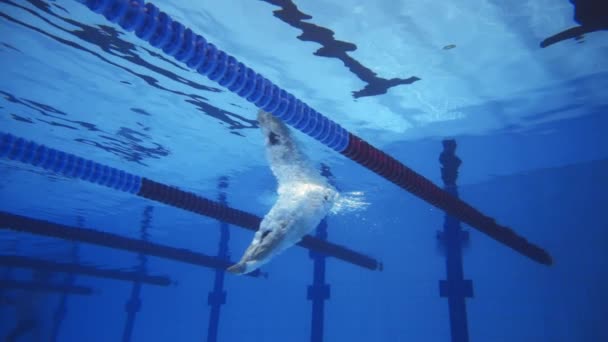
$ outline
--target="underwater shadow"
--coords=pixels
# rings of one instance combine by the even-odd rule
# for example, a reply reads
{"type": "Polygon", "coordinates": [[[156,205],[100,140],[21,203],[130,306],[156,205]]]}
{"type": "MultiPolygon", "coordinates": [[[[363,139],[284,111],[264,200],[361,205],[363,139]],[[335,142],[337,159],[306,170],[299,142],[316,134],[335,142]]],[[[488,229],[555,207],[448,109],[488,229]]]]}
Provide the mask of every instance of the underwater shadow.
{"type": "Polygon", "coordinates": [[[580,26],[576,26],[565,30],[543,40],[539,45],[544,48],[562,41],[569,39],[575,39],[581,42],[584,34],[586,34],[597,31],[608,30],[608,1],[602,0],[569,0],[574,6],[574,20],[580,24],[580,26]]]}
{"type": "Polygon", "coordinates": [[[334,36],[334,32],[330,29],[313,24],[305,21],[313,18],[311,15],[301,12],[293,1],[289,0],[261,0],[281,8],[273,12],[275,17],[295,28],[301,30],[302,34],[297,37],[299,40],[306,41],[315,42],[323,46],[316,51],[315,50],[314,55],[322,57],[334,58],[339,60],[356,76],[367,85],[363,89],[352,92],[352,97],[357,98],[385,94],[391,88],[400,85],[412,84],[421,78],[414,76],[407,78],[395,78],[387,79],[376,76],[377,74],[349,55],[348,52],[356,51],[357,47],[354,43],[338,40],[334,36]]]}

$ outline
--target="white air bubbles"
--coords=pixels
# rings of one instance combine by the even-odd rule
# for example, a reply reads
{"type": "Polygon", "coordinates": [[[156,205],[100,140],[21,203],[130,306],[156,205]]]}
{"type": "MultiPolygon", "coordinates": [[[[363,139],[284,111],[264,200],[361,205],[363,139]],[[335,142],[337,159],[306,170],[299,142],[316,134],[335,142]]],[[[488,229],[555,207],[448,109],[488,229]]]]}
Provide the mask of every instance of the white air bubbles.
{"type": "Polygon", "coordinates": [[[336,199],[333,206],[330,211],[333,214],[347,214],[366,210],[370,203],[366,201],[365,197],[365,193],[361,191],[351,191],[349,192],[340,193],[336,199]]]}

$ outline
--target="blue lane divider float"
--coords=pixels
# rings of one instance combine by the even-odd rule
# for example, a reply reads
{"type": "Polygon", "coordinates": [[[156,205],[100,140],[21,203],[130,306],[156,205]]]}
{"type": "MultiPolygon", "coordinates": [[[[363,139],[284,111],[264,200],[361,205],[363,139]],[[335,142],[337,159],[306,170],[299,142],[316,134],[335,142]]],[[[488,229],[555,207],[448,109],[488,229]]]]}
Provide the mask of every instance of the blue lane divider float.
{"type": "Polygon", "coordinates": [[[349,143],[349,133],[343,127],[319,113],[290,93],[282,89],[214,45],[182,24],[174,20],[151,3],[146,3],[142,0],[77,0],[93,11],[101,14],[127,31],[134,31],[138,37],[179,61],[184,63],[190,68],[212,80],[267,112],[271,113],[292,126],[338,152],[344,151],[349,143]]]}
{"type": "Polygon", "coordinates": [[[530,258],[545,265],[551,265],[553,261],[549,253],[540,247],[529,242],[509,228],[498,224],[491,218],[483,214],[465,202],[449,194],[433,183],[398,161],[340,126],[251,69],[188,28],[176,21],[153,5],[142,0],[77,0],[92,10],[101,14],[127,31],[134,31],[138,37],[196,71],[267,112],[272,114],[290,125],[358,163],[434,206],[447,212],[497,241],[530,258]]]}
{"type": "Polygon", "coordinates": [[[135,194],[139,192],[142,182],[140,177],[131,174],[124,171],[100,164],[90,160],[44,146],[31,141],[16,137],[10,134],[0,133],[0,158],[6,158],[37,166],[50,171],[72,178],[76,178],[119,190],[135,194]]]}
{"type": "MultiPolygon", "coordinates": [[[[67,177],[79,179],[106,186],[114,189],[132,193],[138,196],[232,224],[256,232],[261,221],[260,217],[244,211],[229,207],[223,204],[171,186],[153,181],[147,178],[137,176],[67,153],[60,151],[8,134],[0,132],[0,158],[6,158],[49,170],[67,177]]],[[[372,270],[378,270],[382,264],[378,261],[370,257],[337,244],[317,239],[307,234],[298,244],[302,247],[332,256],[352,264],[372,270]]],[[[233,263],[220,259],[221,268],[225,269],[233,263]]]]}

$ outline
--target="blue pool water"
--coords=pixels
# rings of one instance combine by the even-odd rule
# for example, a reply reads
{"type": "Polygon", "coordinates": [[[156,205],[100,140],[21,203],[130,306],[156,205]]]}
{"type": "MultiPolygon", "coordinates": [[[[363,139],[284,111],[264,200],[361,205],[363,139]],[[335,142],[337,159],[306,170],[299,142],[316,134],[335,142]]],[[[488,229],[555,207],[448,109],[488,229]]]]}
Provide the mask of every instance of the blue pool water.
{"type": "MultiPolygon", "coordinates": [[[[0,159],[0,339],[15,341],[607,341],[608,289],[608,219],[605,214],[608,185],[608,95],[608,9],[605,2],[592,0],[522,1],[511,4],[490,0],[448,2],[255,0],[203,1],[181,0],[154,3],[163,11],[333,121],[443,187],[440,158],[446,138],[457,142],[456,155],[461,161],[456,182],[460,198],[550,253],[555,263],[549,267],[535,262],[462,223],[463,256],[463,281],[446,286],[446,234],[440,233],[450,222],[440,210],[297,130],[292,133],[316,168],[325,167],[342,196],[339,211],[326,217],[327,240],[381,262],[381,269],[372,270],[329,255],[325,260],[325,279],[314,287],[315,253],[294,246],[265,265],[256,276],[237,276],[185,261],[183,255],[210,256],[222,262],[237,261],[252,239],[254,232],[152,199],[90,182],[16,160],[14,151],[0,159]],[[447,295],[467,298],[465,311],[448,305],[447,295]],[[324,299],[323,318],[312,307],[315,294],[324,299]],[[181,261],[158,256],[162,247],[182,256],[181,261]],[[95,236],[82,242],[82,228],[95,236]],[[72,233],[51,233],[60,226],[72,233]],[[133,250],[148,245],[146,254],[133,250]]],[[[9,134],[263,217],[275,202],[277,184],[269,168],[254,106],[75,0],[1,0],[0,11],[0,135],[9,134]]]]}

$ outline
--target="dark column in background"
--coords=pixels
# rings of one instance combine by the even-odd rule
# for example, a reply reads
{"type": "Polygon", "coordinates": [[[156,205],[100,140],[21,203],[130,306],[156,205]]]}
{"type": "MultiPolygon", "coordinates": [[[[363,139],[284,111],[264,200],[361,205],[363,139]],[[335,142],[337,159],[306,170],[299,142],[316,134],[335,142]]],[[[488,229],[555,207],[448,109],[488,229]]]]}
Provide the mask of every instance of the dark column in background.
{"type": "MultiPolygon", "coordinates": [[[[330,285],[325,283],[326,256],[317,252],[310,251],[309,254],[314,263],[313,270],[313,284],[308,287],[307,298],[312,301],[311,337],[310,342],[323,342],[324,322],[324,301],[330,298],[330,285]]],[[[324,218],[317,228],[315,237],[324,240],[327,238],[327,222],[324,218]]]]}
{"type": "MultiPolygon", "coordinates": [[[[218,333],[221,306],[226,303],[226,292],[223,288],[225,272],[223,269],[215,269],[214,289],[208,294],[208,304],[210,307],[210,312],[207,337],[207,342],[216,342],[218,333]]],[[[230,236],[229,230],[229,226],[226,222],[220,221],[220,238],[217,258],[224,260],[229,261],[229,255],[228,244],[230,236]]],[[[218,183],[218,188],[219,192],[218,197],[218,202],[224,206],[228,206],[225,189],[228,187],[228,177],[221,177],[218,183]]]]}
{"type": "MultiPolygon", "coordinates": [[[[469,341],[467,316],[465,299],[473,296],[472,282],[463,278],[462,250],[464,244],[468,243],[469,236],[467,231],[462,230],[459,220],[451,216],[446,214],[443,231],[439,231],[437,237],[445,252],[447,279],[439,281],[440,296],[448,298],[448,304],[450,320],[450,327],[452,342],[465,342],[469,341]]],[[[458,198],[458,190],[456,185],[456,181],[461,160],[455,155],[456,145],[455,140],[444,140],[443,143],[444,148],[439,159],[442,166],[441,171],[445,191],[458,198]]]]}
{"type": "MultiPolygon", "coordinates": [[[[132,334],[137,313],[138,313],[141,307],[141,293],[142,283],[138,281],[134,281],[132,287],[130,299],[126,303],[125,309],[127,313],[127,318],[123,332],[122,342],[127,342],[131,341],[132,334]]],[[[148,241],[149,237],[148,230],[151,222],[153,210],[153,206],[147,206],[144,210],[142,220],[140,226],[140,239],[143,241],[148,241]]],[[[138,255],[139,264],[137,268],[137,272],[142,275],[147,274],[147,256],[140,252],[138,255]]]]}
{"type": "MultiPolygon", "coordinates": [[[[11,241],[10,240],[8,246],[1,246],[2,250],[6,253],[16,254],[17,249],[19,244],[19,239],[15,239],[11,241]]],[[[5,280],[10,280],[13,272],[13,268],[9,266],[0,265],[0,270],[2,270],[2,275],[0,276],[0,280],[4,281],[5,280]]],[[[0,300],[4,300],[3,288],[0,287],[0,300]]],[[[4,302],[0,302],[0,305],[4,305],[4,302]]]]}
{"type": "MultiPolygon", "coordinates": [[[[57,341],[59,333],[61,326],[67,315],[67,306],[69,295],[69,293],[65,292],[61,294],[58,306],[56,310],[53,315],[53,324],[51,330],[51,334],[50,341],[53,342],[57,341]]],[[[71,242],[71,261],[75,264],[79,264],[79,245],[75,242],[71,242]]],[[[63,285],[67,288],[73,286],[76,280],[76,275],[73,273],[66,273],[63,285]]],[[[78,215],[76,226],[82,228],[84,225],[84,218],[78,215]]]]}
{"type": "MultiPolygon", "coordinates": [[[[312,301],[311,335],[310,342],[322,342],[324,330],[324,302],[330,298],[330,285],[325,282],[326,260],[326,255],[310,250],[309,255],[313,262],[313,284],[307,287],[307,298],[312,301]]],[[[322,241],[327,241],[327,220],[323,219],[316,230],[315,237],[322,241]]],[[[321,170],[321,174],[331,182],[332,175],[328,166],[322,165],[321,170]]]]}

